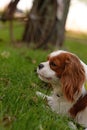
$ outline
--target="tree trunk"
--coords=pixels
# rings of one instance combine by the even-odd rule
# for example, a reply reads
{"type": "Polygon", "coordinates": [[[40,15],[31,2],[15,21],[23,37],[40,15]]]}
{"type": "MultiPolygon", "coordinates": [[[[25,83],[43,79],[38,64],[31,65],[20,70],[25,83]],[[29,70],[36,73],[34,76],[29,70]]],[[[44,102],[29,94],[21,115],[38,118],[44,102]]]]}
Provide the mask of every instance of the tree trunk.
{"type": "Polygon", "coordinates": [[[26,22],[25,30],[23,34],[23,38],[22,39],[23,41],[28,43],[28,46],[31,43],[35,43],[36,48],[46,48],[48,44],[48,43],[52,43],[54,45],[58,47],[58,46],[62,46],[64,41],[65,35],[64,37],[65,31],[65,25],[68,12],[69,8],[70,0],[42,0],[34,0],[33,6],[29,14],[27,24],[26,22]]]}
{"type": "Polygon", "coordinates": [[[2,21],[12,20],[13,18],[14,13],[16,9],[16,7],[17,5],[20,0],[11,0],[11,1],[6,8],[3,14],[2,15],[2,21]]]}
{"type": "MultiPolygon", "coordinates": [[[[58,3],[60,7],[58,11],[56,25],[57,33],[56,46],[57,47],[61,47],[63,45],[65,37],[65,27],[67,16],[69,9],[70,4],[70,0],[61,0],[63,2],[59,3],[58,3]],[[61,8],[62,8],[62,9],[61,10],[61,8]],[[61,14],[61,12],[62,12],[62,13],[61,14]]],[[[59,0],[57,0],[59,1],[61,1],[59,0]]]]}
{"type": "Polygon", "coordinates": [[[50,35],[48,35],[52,32],[54,25],[56,17],[57,5],[57,1],[49,0],[43,0],[45,1],[39,0],[34,0],[33,6],[29,14],[27,24],[26,22],[25,30],[23,34],[23,38],[22,39],[23,41],[28,43],[29,44],[33,42],[34,44],[35,42],[36,47],[41,47],[46,44],[49,40],[50,39],[50,35]]]}

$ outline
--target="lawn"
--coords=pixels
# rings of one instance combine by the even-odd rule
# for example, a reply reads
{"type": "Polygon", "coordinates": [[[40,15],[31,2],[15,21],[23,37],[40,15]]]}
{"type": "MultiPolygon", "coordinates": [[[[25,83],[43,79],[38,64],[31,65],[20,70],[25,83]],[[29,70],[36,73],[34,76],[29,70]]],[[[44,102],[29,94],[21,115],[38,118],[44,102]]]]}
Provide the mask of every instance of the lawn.
{"type": "MultiPolygon", "coordinates": [[[[69,121],[73,120],[69,118],[64,116],[59,115],[51,111],[49,107],[46,103],[46,102],[36,96],[36,91],[40,91],[46,93],[47,95],[50,91],[49,88],[46,84],[39,80],[39,79],[35,71],[37,67],[38,64],[46,59],[47,54],[53,50],[50,49],[46,51],[42,50],[36,50],[30,49],[24,46],[20,48],[9,46],[8,30],[1,30],[0,33],[4,40],[0,42],[0,130],[71,130],[68,125],[68,121],[69,121]]],[[[66,39],[63,49],[76,53],[86,64],[87,62],[87,44],[83,43],[82,39],[81,40],[82,42],[79,42],[73,39],[74,40],[68,39],[66,39]]],[[[77,124],[78,130],[82,130],[82,127],[77,124]]],[[[23,29],[18,29],[21,30],[23,29]]]]}

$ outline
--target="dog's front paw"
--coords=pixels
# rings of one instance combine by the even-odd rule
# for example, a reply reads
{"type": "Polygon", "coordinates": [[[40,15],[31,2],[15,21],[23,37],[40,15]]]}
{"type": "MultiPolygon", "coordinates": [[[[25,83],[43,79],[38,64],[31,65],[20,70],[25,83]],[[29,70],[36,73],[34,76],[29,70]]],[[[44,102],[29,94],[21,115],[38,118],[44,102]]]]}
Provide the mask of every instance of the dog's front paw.
{"type": "Polygon", "coordinates": [[[71,121],[68,122],[69,127],[73,130],[77,130],[77,128],[75,124],[71,121]]]}
{"type": "Polygon", "coordinates": [[[59,107],[58,102],[58,100],[53,98],[54,97],[47,97],[48,105],[51,107],[52,111],[58,112],[59,108],[57,107],[59,107]]]}
{"type": "Polygon", "coordinates": [[[42,98],[43,99],[47,98],[48,96],[38,91],[36,91],[36,94],[37,96],[42,98]]]}

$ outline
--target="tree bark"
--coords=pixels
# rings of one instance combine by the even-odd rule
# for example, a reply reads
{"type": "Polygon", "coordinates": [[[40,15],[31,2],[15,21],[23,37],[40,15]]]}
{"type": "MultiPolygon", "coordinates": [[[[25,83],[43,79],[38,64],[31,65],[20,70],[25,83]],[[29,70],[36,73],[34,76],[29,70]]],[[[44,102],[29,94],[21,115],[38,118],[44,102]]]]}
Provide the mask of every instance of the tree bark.
{"type": "Polygon", "coordinates": [[[29,14],[28,19],[28,20],[25,26],[25,30],[23,34],[23,38],[22,39],[23,41],[28,43],[28,45],[33,42],[34,44],[35,42],[36,47],[39,47],[46,46],[48,41],[49,41],[51,32],[52,32],[54,25],[56,17],[57,6],[57,2],[52,0],[43,0],[45,1],[39,0],[34,0],[33,6],[29,14]]]}
{"type": "MultiPolygon", "coordinates": [[[[62,1],[59,6],[64,9],[60,10],[57,10],[61,13],[60,11],[62,11],[61,17],[59,13],[59,17],[57,14],[57,19],[56,24],[57,34],[56,47],[61,47],[63,45],[65,37],[65,27],[67,16],[69,9],[70,4],[70,0],[61,0],[62,1]]],[[[60,0],[59,0],[59,1],[60,1],[60,0]]]]}
{"type": "Polygon", "coordinates": [[[14,13],[16,9],[16,7],[17,5],[20,0],[11,0],[11,1],[6,8],[3,14],[2,15],[2,21],[12,20],[13,18],[14,13]]]}
{"type": "Polygon", "coordinates": [[[28,46],[30,43],[34,43],[37,49],[38,48],[46,48],[49,43],[51,43],[57,47],[62,46],[64,42],[65,36],[65,25],[68,12],[69,8],[70,0],[54,0],[56,1],[50,0],[43,0],[45,1],[39,0],[34,0],[33,6],[28,16],[28,20],[25,27],[25,31],[24,31],[22,40],[28,43],[28,46]]]}

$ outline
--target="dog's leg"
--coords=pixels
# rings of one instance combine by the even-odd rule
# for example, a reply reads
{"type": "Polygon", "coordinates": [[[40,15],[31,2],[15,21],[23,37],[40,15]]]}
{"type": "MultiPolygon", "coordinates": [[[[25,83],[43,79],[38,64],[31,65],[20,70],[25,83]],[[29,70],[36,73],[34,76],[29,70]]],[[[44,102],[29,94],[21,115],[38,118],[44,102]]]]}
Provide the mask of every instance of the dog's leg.
{"type": "Polygon", "coordinates": [[[36,93],[37,96],[43,98],[43,99],[48,98],[48,96],[38,91],[36,93]]]}
{"type": "Polygon", "coordinates": [[[56,109],[56,105],[57,103],[56,98],[55,100],[53,96],[49,96],[42,93],[38,91],[36,93],[37,96],[42,98],[43,100],[46,99],[47,101],[48,106],[49,105],[53,112],[54,111],[58,111],[56,109]]]}
{"type": "Polygon", "coordinates": [[[55,100],[53,96],[48,96],[38,91],[36,93],[37,96],[43,98],[41,99],[46,99],[48,103],[49,106],[51,107],[52,111],[56,111],[55,108],[56,110],[56,106],[58,103],[56,98],[55,100]]]}
{"type": "Polygon", "coordinates": [[[51,96],[49,96],[38,91],[36,93],[37,96],[42,98],[43,99],[47,99],[48,103],[49,106],[49,102],[54,98],[51,96]]]}
{"type": "Polygon", "coordinates": [[[36,93],[37,96],[42,98],[44,99],[47,98],[45,99],[50,100],[52,97],[45,94],[38,91],[36,93]]]}
{"type": "Polygon", "coordinates": [[[53,96],[49,96],[42,93],[38,91],[36,93],[37,96],[43,98],[41,99],[46,99],[48,104],[52,110],[53,111],[54,111],[58,112],[58,108],[59,108],[57,97],[55,99],[55,96],[51,95],[53,96]],[[58,107],[57,108],[57,106],[58,106],[58,107]]]}
{"type": "Polygon", "coordinates": [[[75,124],[71,121],[70,120],[68,124],[69,126],[72,130],[77,130],[77,128],[75,124]]]}

